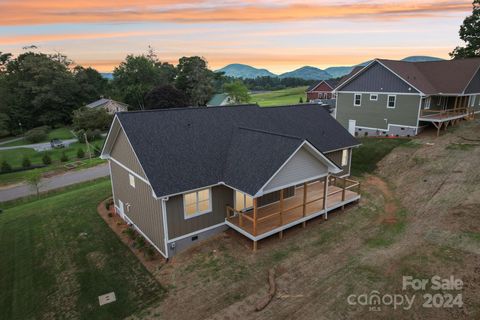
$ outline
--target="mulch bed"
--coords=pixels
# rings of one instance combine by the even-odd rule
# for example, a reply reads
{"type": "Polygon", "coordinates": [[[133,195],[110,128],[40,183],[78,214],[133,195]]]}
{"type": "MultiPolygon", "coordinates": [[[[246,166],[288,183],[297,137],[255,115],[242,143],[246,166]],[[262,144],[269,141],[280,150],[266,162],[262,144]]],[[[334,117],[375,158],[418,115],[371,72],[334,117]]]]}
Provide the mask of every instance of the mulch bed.
{"type": "Polygon", "coordinates": [[[149,272],[153,273],[158,270],[165,265],[166,261],[164,257],[154,249],[155,253],[152,257],[145,255],[144,252],[136,248],[135,247],[135,240],[131,239],[124,231],[129,228],[126,222],[117,215],[113,205],[110,206],[110,209],[106,210],[105,202],[111,201],[111,197],[99,203],[97,207],[97,211],[98,213],[110,228],[118,237],[134,254],[137,258],[145,267],[149,272]]]}

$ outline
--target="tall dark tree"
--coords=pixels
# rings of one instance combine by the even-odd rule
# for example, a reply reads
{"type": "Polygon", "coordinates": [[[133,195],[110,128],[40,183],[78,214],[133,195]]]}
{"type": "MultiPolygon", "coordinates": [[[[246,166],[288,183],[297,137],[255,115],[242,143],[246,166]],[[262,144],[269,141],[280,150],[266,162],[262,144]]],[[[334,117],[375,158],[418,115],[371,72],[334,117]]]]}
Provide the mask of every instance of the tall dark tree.
{"type": "Polygon", "coordinates": [[[194,106],[204,106],[206,104],[213,94],[214,81],[215,75],[207,66],[207,62],[202,58],[197,56],[192,57],[182,57],[179,61],[177,68],[177,76],[175,84],[176,88],[185,92],[189,100],[189,103],[194,106]]]}
{"type": "Polygon", "coordinates": [[[77,95],[79,88],[69,68],[70,61],[63,55],[50,55],[39,53],[27,52],[8,62],[4,71],[2,83],[3,89],[2,106],[5,106],[5,112],[11,120],[12,129],[18,129],[21,123],[22,127],[27,129],[40,125],[49,125],[64,124],[70,122],[72,110],[78,107],[77,95]]]}
{"type": "Polygon", "coordinates": [[[79,86],[79,95],[78,100],[82,106],[83,105],[90,103],[98,99],[105,94],[107,86],[108,81],[104,78],[101,75],[98,71],[90,67],[86,68],[80,66],[76,66],[73,71],[75,80],[79,86]]]}
{"type": "Polygon", "coordinates": [[[461,47],[456,47],[450,54],[450,56],[456,59],[461,58],[476,57],[480,57],[480,0],[473,0],[473,6],[472,15],[466,17],[459,31],[460,39],[465,42],[465,46],[461,47]]]}
{"type": "Polygon", "coordinates": [[[145,97],[145,109],[158,109],[173,108],[188,107],[188,100],[185,94],[171,85],[165,85],[163,86],[156,87],[147,93],[145,97]]]}
{"type": "Polygon", "coordinates": [[[125,61],[115,68],[113,74],[112,90],[113,96],[136,109],[144,109],[145,104],[144,99],[146,93],[156,86],[172,83],[175,77],[175,67],[168,63],[164,63],[160,62],[151,50],[147,55],[128,55],[125,61]]]}

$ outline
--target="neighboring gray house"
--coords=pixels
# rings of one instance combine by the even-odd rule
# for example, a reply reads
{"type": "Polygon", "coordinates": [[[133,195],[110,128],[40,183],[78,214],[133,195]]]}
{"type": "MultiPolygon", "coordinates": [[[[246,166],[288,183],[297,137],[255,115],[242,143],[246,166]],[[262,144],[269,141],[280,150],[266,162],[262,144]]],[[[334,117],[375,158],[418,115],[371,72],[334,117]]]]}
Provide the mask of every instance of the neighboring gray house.
{"type": "Polygon", "coordinates": [[[336,88],[337,98],[335,116],[338,121],[354,135],[380,135],[413,136],[426,126],[432,123],[437,129],[437,134],[443,128],[464,118],[470,118],[480,111],[480,58],[458,60],[421,62],[411,62],[376,59],[360,71],[349,78],[336,88]]]}
{"type": "Polygon", "coordinates": [[[229,105],[234,103],[233,99],[227,94],[225,93],[221,93],[219,94],[215,94],[210,100],[207,104],[207,106],[220,106],[229,105]]]}
{"type": "Polygon", "coordinates": [[[321,105],[301,105],[270,108],[254,106],[229,106],[213,108],[187,108],[117,113],[110,129],[101,157],[109,161],[115,207],[119,215],[138,230],[164,257],[168,258],[195,243],[230,227],[252,240],[256,249],[257,241],[276,233],[283,236],[283,230],[299,224],[305,225],[307,220],[320,216],[327,217],[327,212],[359,199],[359,183],[349,179],[352,149],[359,144],[321,105]]]}
{"type": "Polygon", "coordinates": [[[93,109],[103,108],[104,109],[110,114],[114,114],[117,112],[123,112],[128,111],[128,105],[124,103],[116,101],[111,99],[102,98],[89,104],[85,106],[85,107],[93,109]]]}

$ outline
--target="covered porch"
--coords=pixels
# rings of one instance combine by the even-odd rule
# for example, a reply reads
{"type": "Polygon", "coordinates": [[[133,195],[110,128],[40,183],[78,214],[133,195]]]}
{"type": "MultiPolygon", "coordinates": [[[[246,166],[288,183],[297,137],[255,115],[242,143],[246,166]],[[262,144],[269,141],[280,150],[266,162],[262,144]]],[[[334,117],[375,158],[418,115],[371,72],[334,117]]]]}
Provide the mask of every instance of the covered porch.
{"type": "Polygon", "coordinates": [[[425,98],[422,104],[422,109],[420,110],[419,121],[430,123],[434,125],[437,130],[437,136],[439,136],[442,128],[447,129],[449,125],[454,125],[463,119],[469,119],[475,117],[474,109],[470,107],[470,96],[457,96],[453,97],[443,96],[434,96],[425,98]]]}
{"type": "Polygon", "coordinates": [[[322,215],[327,218],[328,211],[333,210],[360,199],[360,183],[356,181],[345,178],[340,178],[333,176],[327,176],[321,179],[314,180],[295,186],[293,195],[286,197],[285,189],[280,190],[279,201],[263,206],[258,206],[258,198],[253,198],[253,208],[243,211],[238,211],[228,205],[227,212],[226,224],[253,241],[254,251],[257,247],[257,241],[277,233],[283,238],[283,230],[301,224],[305,227],[306,221],[322,215]]]}

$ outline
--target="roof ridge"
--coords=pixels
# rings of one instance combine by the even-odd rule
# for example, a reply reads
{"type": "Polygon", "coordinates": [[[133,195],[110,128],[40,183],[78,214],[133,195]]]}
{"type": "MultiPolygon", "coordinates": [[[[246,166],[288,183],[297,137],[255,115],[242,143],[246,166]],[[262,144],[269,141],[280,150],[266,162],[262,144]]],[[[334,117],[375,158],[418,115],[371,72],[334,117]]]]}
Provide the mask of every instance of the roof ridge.
{"type": "Polygon", "coordinates": [[[275,132],[259,129],[246,127],[240,126],[239,126],[236,128],[243,130],[253,131],[256,132],[273,135],[280,136],[292,139],[301,140],[306,140],[300,137],[286,134],[275,132]]]}

